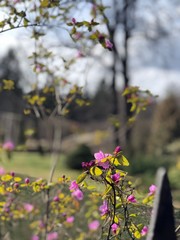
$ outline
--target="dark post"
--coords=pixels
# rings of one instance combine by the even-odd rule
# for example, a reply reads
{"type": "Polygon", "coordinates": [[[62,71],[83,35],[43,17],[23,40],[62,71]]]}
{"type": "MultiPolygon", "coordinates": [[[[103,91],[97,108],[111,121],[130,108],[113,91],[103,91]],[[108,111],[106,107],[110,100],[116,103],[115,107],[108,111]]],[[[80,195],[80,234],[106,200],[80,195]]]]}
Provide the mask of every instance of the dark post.
{"type": "Polygon", "coordinates": [[[148,232],[147,240],[176,240],[175,227],[173,210],[172,201],[171,191],[166,171],[163,167],[158,170],[157,177],[157,190],[154,203],[152,215],[150,225],[149,234],[148,232]]]}

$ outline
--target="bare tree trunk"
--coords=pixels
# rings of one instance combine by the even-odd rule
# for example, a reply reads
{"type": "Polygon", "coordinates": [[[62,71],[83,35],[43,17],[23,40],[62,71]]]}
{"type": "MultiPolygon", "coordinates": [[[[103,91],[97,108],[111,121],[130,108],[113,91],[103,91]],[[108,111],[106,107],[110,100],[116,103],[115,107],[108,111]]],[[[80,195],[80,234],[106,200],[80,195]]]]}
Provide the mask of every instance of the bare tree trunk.
{"type": "MultiPolygon", "coordinates": [[[[129,42],[131,35],[132,30],[134,26],[133,19],[129,19],[133,16],[130,15],[132,15],[135,8],[135,4],[136,0],[123,0],[123,23],[122,21],[123,27],[123,39],[124,53],[123,57],[121,57],[122,68],[122,72],[124,85],[124,89],[129,86],[130,82],[129,69],[129,42]]],[[[125,134],[124,141],[125,146],[127,143],[130,144],[131,134],[131,128],[129,128],[127,123],[129,118],[132,116],[132,112],[130,111],[131,107],[131,105],[132,104],[128,103],[128,97],[126,94],[125,99],[125,123],[126,121],[124,133],[125,134]]]]}
{"type": "MultiPolygon", "coordinates": [[[[119,114],[118,97],[116,88],[116,84],[117,80],[116,82],[117,74],[116,68],[117,62],[117,55],[116,50],[113,55],[112,73],[112,83],[111,87],[112,93],[112,114],[115,118],[117,122],[117,119],[119,114]]],[[[119,125],[118,127],[116,123],[114,123],[113,126],[114,143],[115,146],[118,146],[120,144],[119,141],[119,125]]]]}

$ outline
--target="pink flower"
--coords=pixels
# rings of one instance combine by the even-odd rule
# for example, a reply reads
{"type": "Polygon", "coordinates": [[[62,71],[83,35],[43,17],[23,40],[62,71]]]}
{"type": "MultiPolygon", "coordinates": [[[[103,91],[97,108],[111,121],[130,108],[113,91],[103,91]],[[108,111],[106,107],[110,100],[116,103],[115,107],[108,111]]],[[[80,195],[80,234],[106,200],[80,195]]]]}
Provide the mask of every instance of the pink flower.
{"type": "Polygon", "coordinates": [[[111,179],[116,183],[118,183],[120,179],[120,174],[118,173],[114,173],[116,174],[111,175],[111,179]]]}
{"type": "Polygon", "coordinates": [[[101,212],[101,216],[102,216],[108,213],[109,212],[108,205],[107,201],[105,200],[104,200],[102,205],[99,207],[99,211],[101,212]]]}
{"type": "Polygon", "coordinates": [[[47,240],[57,240],[58,238],[58,233],[56,232],[52,232],[47,235],[47,240]]]}
{"type": "Polygon", "coordinates": [[[71,191],[76,190],[79,188],[79,187],[76,181],[74,180],[73,182],[72,180],[69,188],[71,191]]]}
{"type": "Polygon", "coordinates": [[[95,221],[90,222],[88,225],[89,230],[95,231],[99,228],[100,224],[98,220],[93,220],[95,221]]]}
{"type": "Polygon", "coordinates": [[[82,199],[83,201],[84,196],[83,192],[79,189],[75,190],[73,193],[72,191],[72,196],[76,198],[76,199],[81,201],[82,199]]]}
{"type": "Polygon", "coordinates": [[[111,229],[114,235],[115,234],[117,233],[117,230],[119,226],[115,223],[111,225],[111,229]]]}
{"type": "Polygon", "coordinates": [[[149,191],[148,195],[152,195],[155,194],[157,187],[156,185],[152,185],[149,187],[149,191]]]}
{"type": "Polygon", "coordinates": [[[111,155],[107,153],[103,153],[102,151],[98,151],[100,152],[94,154],[95,159],[100,161],[101,160],[111,155]]]}
{"type": "Polygon", "coordinates": [[[132,203],[136,203],[137,201],[134,195],[129,195],[127,199],[127,201],[132,203]]]}
{"type": "Polygon", "coordinates": [[[5,173],[5,169],[2,167],[0,167],[0,175],[4,175],[5,173]]]}
{"type": "Polygon", "coordinates": [[[113,49],[113,45],[107,38],[105,41],[105,45],[107,49],[112,50],[113,49]]]}
{"type": "Polygon", "coordinates": [[[31,239],[32,240],[39,240],[39,237],[37,235],[33,235],[31,239]]]}
{"type": "Polygon", "coordinates": [[[106,162],[100,162],[99,161],[98,166],[100,166],[105,169],[108,169],[110,165],[109,161],[104,161],[106,162]]]}
{"type": "Polygon", "coordinates": [[[146,226],[145,225],[141,231],[141,235],[144,236],[146,235],[148,231],[148,227],[146,226]]]}
{"type": "Polygon", "coordinates": [[[71,223],[75,222],[74,221],[74,216],[70,216],[66,218],[66,222],[71,223]]]}
{"type": "Polygon", "coordinates": [[[24,208],[27,212],[31,212],[34,208],[34,206],[33,205],[28,203],[24,203],[24,208]]]}
{"type": "Polygon", "coordinates": [[[11,141],[7,141],[2,145],[4,146],[2,146],[4,150],[9,151],[13,151],[15,147],[14,143],[11,141]]]}
{"type": "Polygon", "coordinates": [[[102,153],[104,152],[100,151],[99,152],[94,154],[95,159],[97,160],[98,166],[100,166],[104,168],[104,169],[108,169],[110,165],[109,161],[107,160],[108,161],[104,161],[102,162],[101,160],[108,157],[109,156],[111,156],[111,154],[107,153],[102,153]]]}

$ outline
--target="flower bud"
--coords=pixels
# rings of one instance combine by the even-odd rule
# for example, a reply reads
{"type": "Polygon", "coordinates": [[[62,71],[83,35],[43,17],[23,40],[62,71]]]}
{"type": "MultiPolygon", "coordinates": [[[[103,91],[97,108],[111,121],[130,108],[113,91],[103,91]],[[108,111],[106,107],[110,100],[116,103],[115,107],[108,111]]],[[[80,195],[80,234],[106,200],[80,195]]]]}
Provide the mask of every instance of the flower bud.
{"type": "Polygon", "coordinates": [[[122,148],[119,146],[117,146],[114,151],[114,154],[118,154],[121,150],[122,152],[122,148]]]}

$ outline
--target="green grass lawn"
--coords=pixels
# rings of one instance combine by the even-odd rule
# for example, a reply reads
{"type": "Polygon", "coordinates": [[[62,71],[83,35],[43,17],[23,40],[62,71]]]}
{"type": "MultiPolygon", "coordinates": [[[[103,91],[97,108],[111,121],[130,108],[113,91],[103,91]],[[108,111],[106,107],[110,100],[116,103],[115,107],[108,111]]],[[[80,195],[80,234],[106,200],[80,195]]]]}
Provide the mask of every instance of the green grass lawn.
{"type": "MultiPolygon", "coordinates": [[[[6,156],[2,156],[1,158],[0,165],[2,167],[7,171],[13,171],[16,173],[18,173],[33,177],[41,178],[45,178],[48,179],[52,163],[51,155],[49,154],[41,155],[37,153],[25,152],[14,152],[11,159],[9,161],[6,156]]],[[[65,175],[72,178],[73,179],[77,177],[80,172],[75,170],[71,170],[66,167],[64,155],[60,155],[58,161],[58,162],[54,176],[54,180],[55,180],[63,175],[65,175]]]]}

